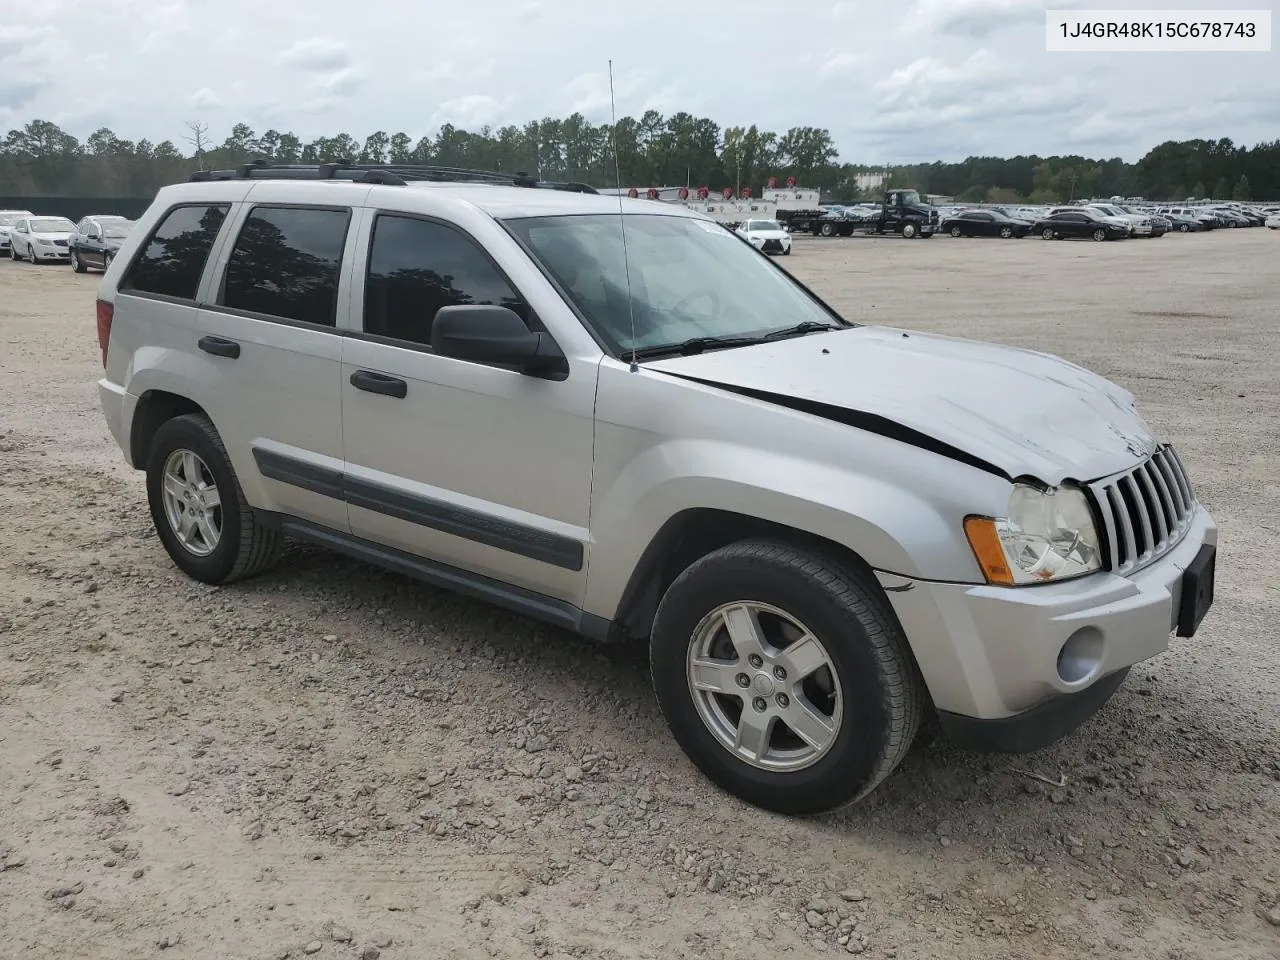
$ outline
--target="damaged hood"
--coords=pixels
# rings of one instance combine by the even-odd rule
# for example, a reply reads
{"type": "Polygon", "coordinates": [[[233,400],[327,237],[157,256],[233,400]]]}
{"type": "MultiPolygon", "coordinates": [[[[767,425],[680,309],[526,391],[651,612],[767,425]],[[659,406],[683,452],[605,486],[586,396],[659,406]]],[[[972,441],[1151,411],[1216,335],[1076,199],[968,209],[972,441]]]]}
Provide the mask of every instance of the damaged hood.
{"type": "Polygon", "coordinates": [[[1061,358],[1020,349],[883,327],[865,326],[756,345],[651,361],[643,366],[914,443],[1014,478],[1032,476],[1051,486],[1071,478],[1085,483],[1126,469],[1153,453],[1157,440],[1134,408],[1132,393],[1061,358]]]}

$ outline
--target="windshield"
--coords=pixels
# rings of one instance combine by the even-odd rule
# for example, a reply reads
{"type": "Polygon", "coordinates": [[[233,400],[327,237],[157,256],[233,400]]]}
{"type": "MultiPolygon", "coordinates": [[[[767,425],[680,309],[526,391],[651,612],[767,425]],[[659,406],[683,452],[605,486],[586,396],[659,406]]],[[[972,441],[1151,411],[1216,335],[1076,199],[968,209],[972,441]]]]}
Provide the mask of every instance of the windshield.
{"type": "Polygon", "coordinates": [[[111,238],[122,239],[127,237],[135,225],[133,221],[123,220],[119,221],[106,221],[102,223],[103,234],[104,238],[111,238]]]}
{"type": "Polygon", "coordinates": [[[906,190],[900,192],[901,203],[905,206],[916,205],[920,205],[922,201],[918,192],[913,190],[906,190]]]}
{"type": "Polygon", "coordinates": [[[12,215],[0,214],[0,226],[11,226],[16,223],[23,217],[20,215],[12,215]]]}
{"type": "Polygon", "coordinates": [[[30,221],[30,230],[34,233],[55,233],[60,232],[75,233],[75,227],[72,222],[64,218],[51,217],[53,218],[35,218],[30,221]]]}
{"type": "Polygon", "coordinates": [[[756,220],[747,222],[747,232],[758,231],[778,231],[782,229],[781,225],[777,221],[769,220],[756,220]]]}
{"type": "Polygon", "coordinates": [[[678,344],[691,338],[753,336],[807,322],[828,325],[842,323],[785,273],[747,243],[719,225],[695,218],[645,214],[625,217],[626,260],[624,254],[621,217],[614,215],[559,216],[509,220],[506,224],[554,278],[614,353],[678,344]],[[628,310],[628,262],[632,309],[628,310]]]}

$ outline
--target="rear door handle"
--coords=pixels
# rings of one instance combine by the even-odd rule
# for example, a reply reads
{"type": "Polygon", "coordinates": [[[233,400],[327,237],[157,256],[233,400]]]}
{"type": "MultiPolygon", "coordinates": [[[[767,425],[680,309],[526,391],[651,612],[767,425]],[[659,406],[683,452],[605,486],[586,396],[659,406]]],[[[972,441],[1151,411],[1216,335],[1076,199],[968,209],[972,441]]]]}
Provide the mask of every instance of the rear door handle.
{"type": "Polygon", "coordinates": [[[404,398],[407,394],[407,384],[404,380],[376,372],[364,370],[358,370],[350,376],[350,383],[359,390],[397,398],[404,398]]]}
{"type": "Polygon", "coordinates": [[[240,344],[236,341],[214,336],[204,336],[198,342],[198,347],[203,351],[213,355],[233,359],[239,358],[240,352],[240,344]]]}

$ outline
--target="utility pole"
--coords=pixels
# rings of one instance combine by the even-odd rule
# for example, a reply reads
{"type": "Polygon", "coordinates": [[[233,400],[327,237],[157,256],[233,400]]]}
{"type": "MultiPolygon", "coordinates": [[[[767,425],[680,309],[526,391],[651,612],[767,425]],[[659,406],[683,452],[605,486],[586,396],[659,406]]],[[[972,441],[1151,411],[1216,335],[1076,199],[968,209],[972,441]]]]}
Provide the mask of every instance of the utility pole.
{"type": "Polygon", "coordinates": [[[1070,177],[1071,189],[1069,204],[1074,202],[1074,191],[1078,176],[1074,171],[1070,177]]]}

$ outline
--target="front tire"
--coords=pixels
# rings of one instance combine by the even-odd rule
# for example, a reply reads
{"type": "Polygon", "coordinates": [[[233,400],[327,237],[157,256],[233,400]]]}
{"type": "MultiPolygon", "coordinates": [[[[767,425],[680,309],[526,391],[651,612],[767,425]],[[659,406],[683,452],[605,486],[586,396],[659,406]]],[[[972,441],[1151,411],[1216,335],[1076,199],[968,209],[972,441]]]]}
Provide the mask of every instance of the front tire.
{"type": "Polygon", "coordinates": [[[1094,231],[1091,238],[1096,242],[1102,242],[1107,240],[1107,234],[1106,230],[1099,228],[1094,231]]]}
{"type": "Polygon", "coordinates": [[[954,238],[961,238],[963,235],[961,228],[957,226],[953,226],[950,230],[950,235],[954,238]]]}
{"type": "Polygon", "coordinates": [[[902,236],[907,239],[911,239],[917,237],[918,230],[915,224],[909,222],[904,224],[903,224],[900,231],[902,236]]]}
{"type": "Polygon", "coordinates": [[[1001,238],[1008,239],[1013,238],[1013,231],[1011,227],[1006,226],[1001,228],[1000,233],[1001,238]]]}
{"type": "Polygon", "coordinates": [[[1044,228],[1041,233],[1042,239],[1046,240],[1046,241],[1054,239],[1055,231],[1051,228],[1044,228]]]}
{"type": "Polygon", "coordinates": [[[75,273],[83,273],[87,272],[87,266],[84,264],[76,250],[70,251],[70,262],[75,273]]]}
{"type": "Polygon", "coordinates": [[[701,771],[723,789],[759,807],[785,814],[817,814],[856,802],[877,787],[905,757],[919,727],[926,697],[902,630],[873,578],[845,564],[774,541],[745,541],[724,547],[695,562],[678,577],[664,595],[655,617],[650,650],[652,677],[659,704],[676,740],[701,771]]]}
{"type": "Polygon", "coordinates": [[[185,574],[203,583],[222,584],[257,574],[277,558],[284,540],[279,532],[262,524],[246,501],[220,437],[212,423],[201,413],[172,418],[159,428],[151,444],[146,465],[147,493],[153,521],[160,539],[172,560],[185,574]]]}

